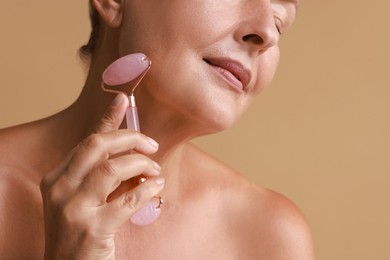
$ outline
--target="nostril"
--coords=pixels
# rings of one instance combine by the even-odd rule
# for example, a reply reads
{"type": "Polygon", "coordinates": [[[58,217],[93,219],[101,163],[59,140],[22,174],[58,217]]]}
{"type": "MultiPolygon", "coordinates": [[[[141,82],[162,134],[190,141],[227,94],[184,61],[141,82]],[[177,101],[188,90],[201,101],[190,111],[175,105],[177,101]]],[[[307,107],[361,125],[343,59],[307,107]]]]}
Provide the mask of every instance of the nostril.
{"type": "Polygon", "coordinates": [[[243,41],[246,42],[251,42],[258,45],[262,45],[264,41],[263,40],[259,35],[255,34],[248,34],[243,37],[243,41]]]}

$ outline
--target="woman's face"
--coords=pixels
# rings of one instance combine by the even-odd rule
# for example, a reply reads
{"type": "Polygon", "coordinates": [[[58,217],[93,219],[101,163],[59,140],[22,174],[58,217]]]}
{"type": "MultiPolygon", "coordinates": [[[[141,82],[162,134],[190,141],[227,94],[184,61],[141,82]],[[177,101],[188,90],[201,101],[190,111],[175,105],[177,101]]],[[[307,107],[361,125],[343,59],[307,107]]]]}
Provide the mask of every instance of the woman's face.
{"type": "Polygon", "coordinates": [[[214,132],[228,128],[251,102],[253,98],[265,88],[273,78],[279,58],[279,31],[284,32],[294,20],[296,11],[296,1],[289,0],[148,0],[129,0],[125,3],[119,50],[121,56],[135,52],[144,52],[152,62],[152,68],[137,92],[145,91],[162,105],[183,115],[188,119],[206,125],[214,132]]]}

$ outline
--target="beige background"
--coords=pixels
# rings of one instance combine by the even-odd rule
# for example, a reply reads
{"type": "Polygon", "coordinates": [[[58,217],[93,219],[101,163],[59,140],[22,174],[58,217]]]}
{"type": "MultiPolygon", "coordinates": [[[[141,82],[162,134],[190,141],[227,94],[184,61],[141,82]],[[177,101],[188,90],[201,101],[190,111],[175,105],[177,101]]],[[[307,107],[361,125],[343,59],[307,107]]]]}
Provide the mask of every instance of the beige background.
{"type": "MultiPolygon", "coordinates": [[[[389,120],[390,100],[390,2],[383,0],[362,1],[356,0],[332,1],[314,1],[302,2],[299,17],[295,25],[282,39],[282,60],[274,83],[257,101],[231,131],[196,141],[199,145],[247,175],[256,182],[287,195],[304,211],[312,227],[318,259],[327,260],[331,259],[344,260],[390,259],[390,157],[390,124],[389,120]]],[[[0,60],[0,128],[50,115],[66,107],[77,97],[83,83],[83,72],[76,57],[76,49],[86,40],[89,29],[86,1],[3,1],[0,10],[0,60]]]]}

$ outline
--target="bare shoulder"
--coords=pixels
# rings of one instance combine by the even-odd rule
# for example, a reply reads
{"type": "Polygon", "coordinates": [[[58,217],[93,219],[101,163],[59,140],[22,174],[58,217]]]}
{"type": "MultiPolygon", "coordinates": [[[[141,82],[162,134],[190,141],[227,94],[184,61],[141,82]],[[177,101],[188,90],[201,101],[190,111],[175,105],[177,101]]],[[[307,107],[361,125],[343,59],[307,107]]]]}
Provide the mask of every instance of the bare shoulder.
{"type": "Polygon", "coordinates": [[[30,255],[37,243],[42,241],[35,235],[35,239],[31,239],[33,234],[37,235],[42,233],[42,213],[39,207],[40,203],[40,196],[37,184],[40,181],[34,179],[28,170],[28,167],[22,167],[23,156],[18,151],[22,147],[16,144],[16,140],[20,141],[20,135],[18,127],[11,129],[6,129],[0,130],[0,231],[0,258],[10,259],[27,257],[25,255],[30,255]],[[24,245],[22,251],[20,245],[24,245]]]}
{"type": "Polygon", "coordinates": [[[0,258],[9,259],[34,259],[36,254],[43,255],[39,251],[42,247],[43,217],[41,207],[41,201],[38,187],[35,182],[24,177],[27,175],[23,170],[13,167],[1,165],[0,168],[0,250],[0,258]]]}
{"type": "Polygon", "coordinates": [[[6,165],[11,166],[17,163],[20,159],[21,154],[26,155],[25,150],[29,147],[29,143],[34,141],[33,138],[29,138],[31,130],[29,124],[25,124],[23,125],[15,126],[3,129],[0,129],[0,166],[6,165]]]}
{"type": "Polygon", "coordinates": [[[22,154],[25,155],[23,151],[26,150],[26,144],[22,144],[24,141],[23,134],[23,126],[9,127],[11,128],[0,129],[0,180],[1,180],[0,184],[2,188],[0,191],[3,192],[6,190],[4,186],[6,185],[10,185],[10,183],[15,181],[21,174],[19,173],[23,172],[19,167],[19,165],[24,165],[21,163],[17,163],[23,161],[25,157],[21,156],[22,154]]]}
{"type": "Polygon", "coordinates": [[[231,221],[238,223],[239,220],[242,226],[236,230],[237,233],[248,238],[247,242],[242,245],[246,252],[251,252],[250,257],[259,257],[262,259],[311,260],[315,259],[312,238],[310,229],[306,219],[299,208],[290,200],[284,196],[276,192],[259,186],[249,181],[242,177],[240,181],[240,185],[234,193],[236,207],[240,208],[240,212],[246,212],[246,214],[231,214],[232,218],[231,221]]]}
{"type": "MultiPolygon", "coordinates": [[[[205,170],[215,177],[219,175],[219,190],[222,195],[220,205],[223,205],[221,212],[223,222],[222,223],[228,231],[228,235],[232,238],[232,246],[237,248],[237,255],[246,259],[305,260],[311,260],[315,259],[311,232],[307,221],[299,208],[290,200],[284,196],[278,193],[255,184],[241,174],[215,159],[204,154],[199,156],[205,157],[206,165],[211,166],[211,169],[205,170]]],[[[216,185],[216,181],[212,182],[216,185]]]]}
{"type": "Polygon", "coordinates": [[[284,196],[276,192],[258,187],[254,194],[248,198],[248,202],[252,200],[254,221],[250,224],[258,234],[253,234],[255,238],[256,243],[264,243],[268,244],[267,250],[264,251],[269,259],[287,259],[291,260],[295,259],[304,260],[314,259],[314,251],[311,233],[307,220],[298,207],[290,200],[284,196]]]}
{"type": "MultiPolygon", "coordinates": [[[[44,120],[40,120],[3,129],[0,129],[0,167],[6,168],[10,171],[15,172],[19,175],[22,173],[30,173],[23,177],[30,178],[35,178],[35,180],[39,182],[42,177],[42,173],[45,168],[43,168],[52,162],[54,157],[53,154],[57,149],[48,150],[48,144],[52,143],[50,137],[50,129],[45,125],[44,120]]],[[[53,143],[52,146],[56,146],[53,143]]]]}

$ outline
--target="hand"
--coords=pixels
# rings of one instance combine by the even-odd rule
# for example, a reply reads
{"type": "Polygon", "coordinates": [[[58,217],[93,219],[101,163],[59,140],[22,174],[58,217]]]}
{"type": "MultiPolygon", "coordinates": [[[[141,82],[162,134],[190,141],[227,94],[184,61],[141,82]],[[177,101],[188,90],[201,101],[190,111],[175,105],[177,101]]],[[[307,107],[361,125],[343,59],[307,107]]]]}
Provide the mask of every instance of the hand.
{"type": "Polygon", "coordinates": [[[160,167],[145,155],[157,152],[158,144],[151,139],[137,132],[125,129],[118,130],[128,106],[128,100],[123,94],[119,94],[98,125],[95,133],[88,137],[75,147],[57,168],[46,176],[41,183],[41,191],[43,199],[45,226],[45,259],[115,259],[115,253],[114,236],[119,227],[131,218],[133,214],[161,191],[165,180],[159,176],[160,167]],[[150,177],[147,181],[123,193],[113,200],[107,201],[108,197],[122,182],[141,174],[150,177]],[[133,150],[137,152],[129,154],[133,150]]]}

